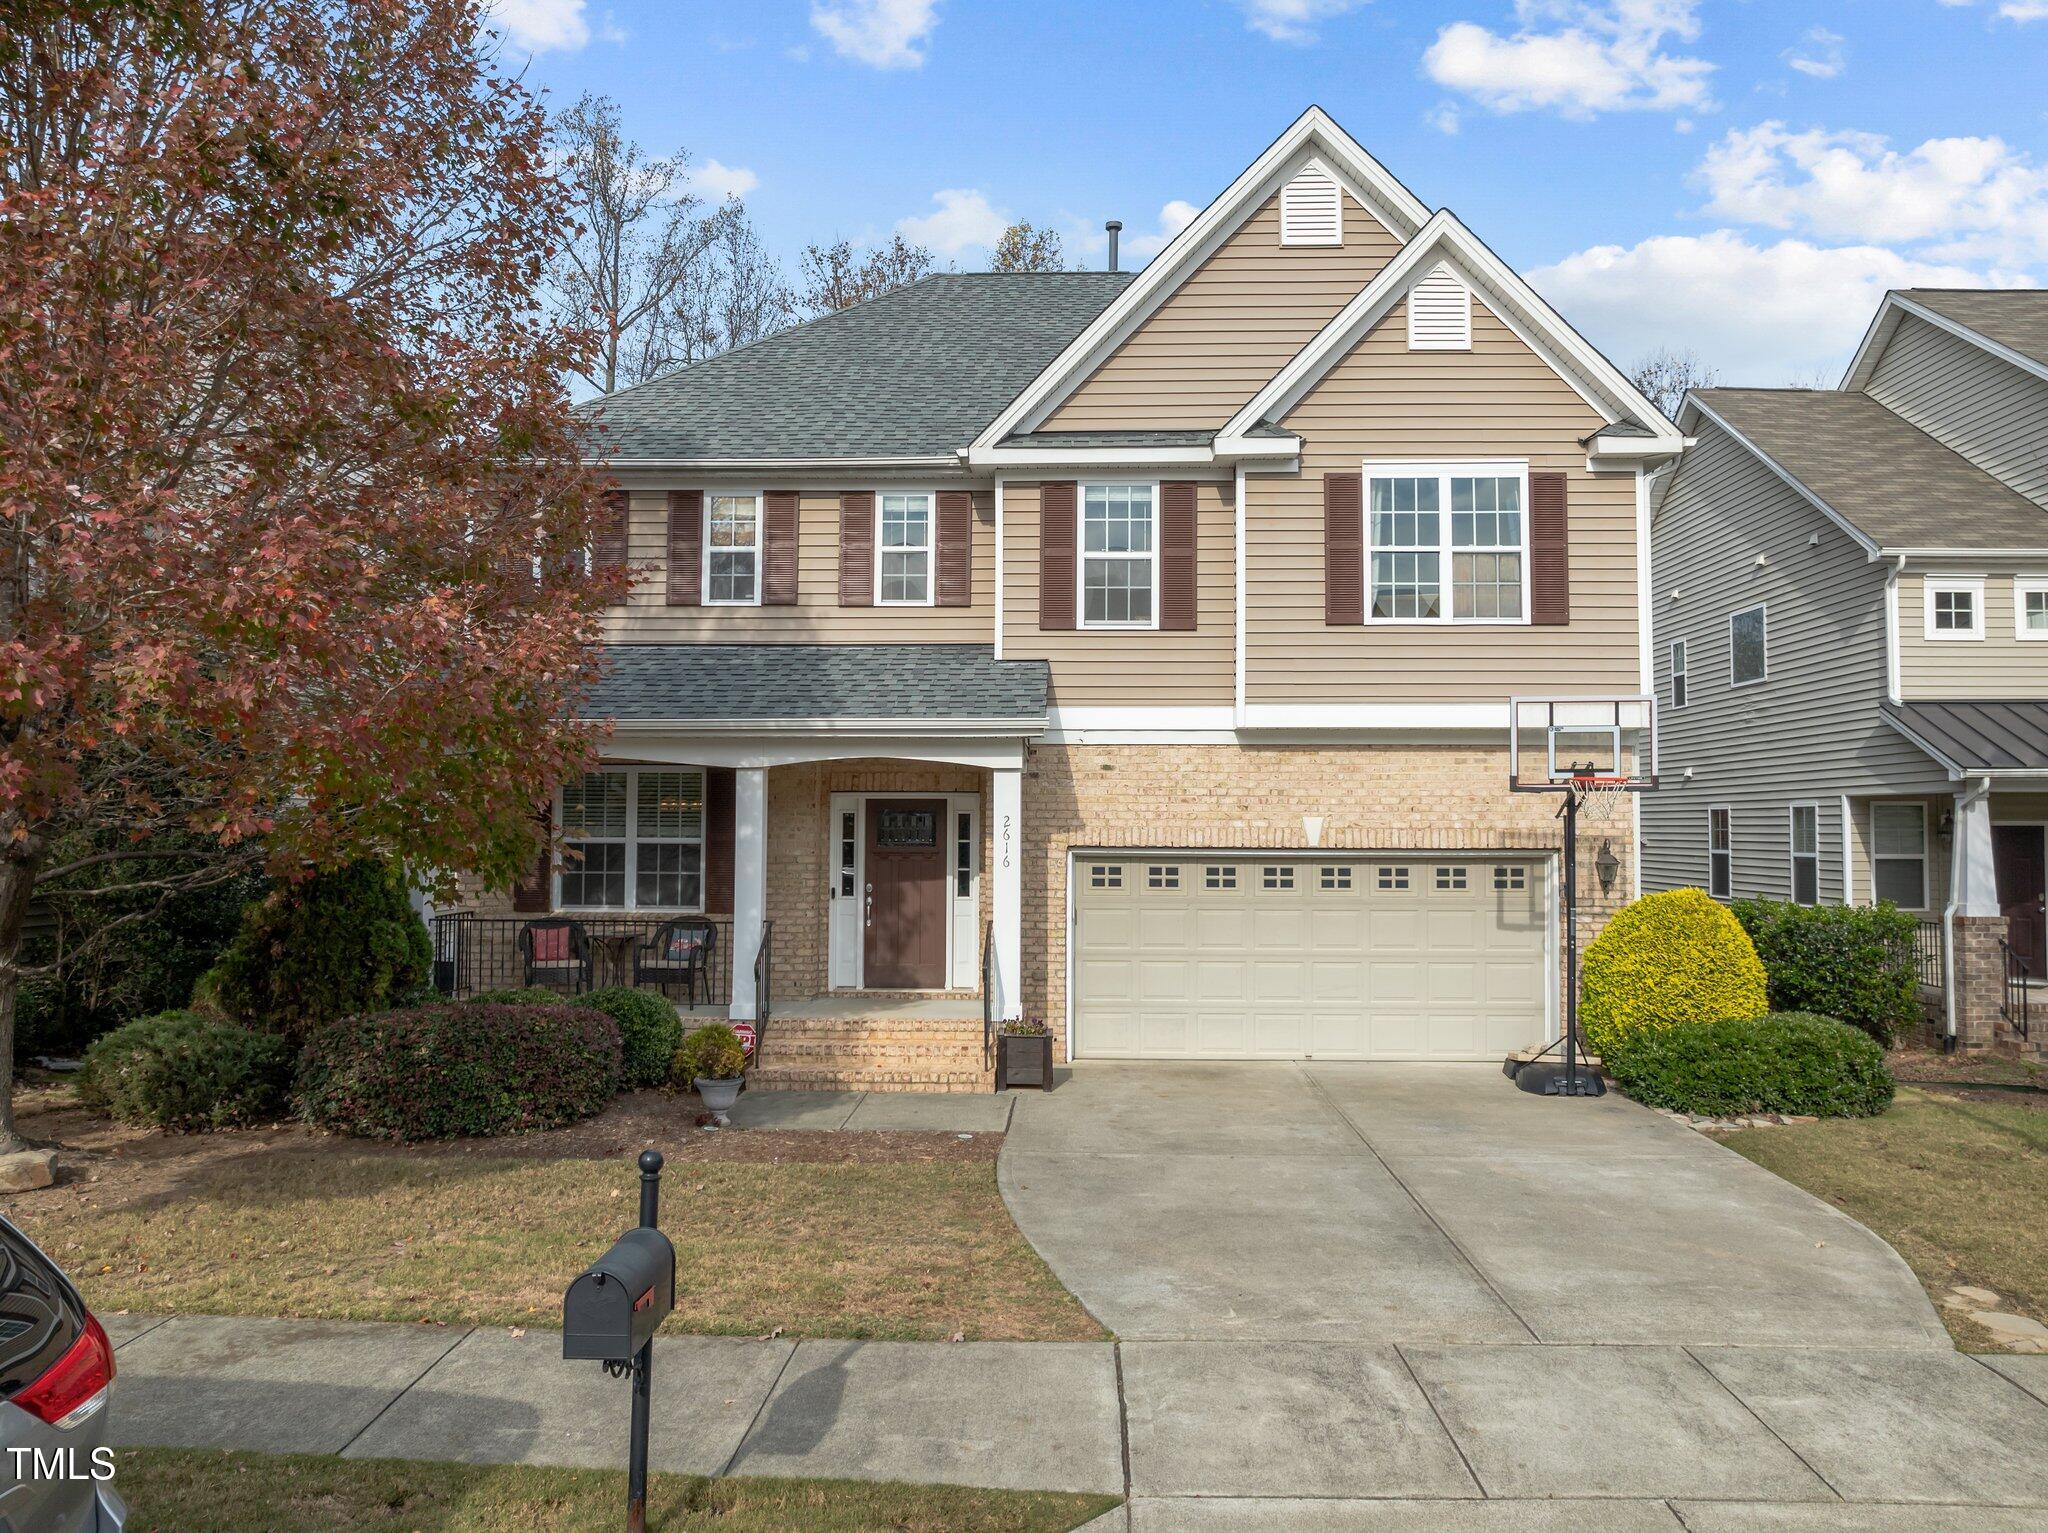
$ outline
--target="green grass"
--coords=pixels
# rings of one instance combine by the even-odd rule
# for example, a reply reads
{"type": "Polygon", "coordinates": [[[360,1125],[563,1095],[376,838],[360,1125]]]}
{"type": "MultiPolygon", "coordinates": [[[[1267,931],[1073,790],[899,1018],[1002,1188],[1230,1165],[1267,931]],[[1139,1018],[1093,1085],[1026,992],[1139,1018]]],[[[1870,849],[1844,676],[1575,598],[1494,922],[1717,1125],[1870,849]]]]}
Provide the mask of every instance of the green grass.
{"type": "Polygon", "coordinates": [[[2048,1111],[2025,1104],[1956,1099],[1903,1087],[1893,1108],[1875,1119],[1831,1121],[1740,1132],[1727,1137],[1728,1145],[1766,1168],[1831,1202],[1883,1237],[1902,1255],[1931,1294],[1958,1344],[1970,1350],[1994,1350],[1995,1344],[1967,1319],[1938,1304],[1949,1289],[1962,1284],[1987,1288],[2001,1295],[2004,1309],[2048,1323],[2048,1111]]]}
{"type": "MultiPolygon", "coordinates": [[[[321,1144],[278,1149],[188,1168],[169,1188],[21,1206],[18,1219],[104,1310],[555,1327],[566,1284],[636,1217],[637,1175],[626,1161],[521,1160],[367,1153],[321,1144]]],[[[677,1162],[664,1180],[662,1224],[677,1244],[679,1297],[672,1332],[907,1340],[1098,1340],[1103,1334],[1014,1228],[987,1161],[890,1161],[861,1163],[677,1162]]]]}
{"type": "MultiPolygon", "coordinates": [[[[625,1475],[619,1472],[154,1449],[118,1453],[115,1486],[130,1505],[129,1533],[339,1533],[343,1530],[386,1530],[390,1533],[613,1533],[624,1523],[625,1475]]],[[[728,1479],[658,1474],[650,1477],[648,1526],[653,1533],[1065,1533],[1118,1505],[1116,1497],[837,1481],[728,1479]]]]}

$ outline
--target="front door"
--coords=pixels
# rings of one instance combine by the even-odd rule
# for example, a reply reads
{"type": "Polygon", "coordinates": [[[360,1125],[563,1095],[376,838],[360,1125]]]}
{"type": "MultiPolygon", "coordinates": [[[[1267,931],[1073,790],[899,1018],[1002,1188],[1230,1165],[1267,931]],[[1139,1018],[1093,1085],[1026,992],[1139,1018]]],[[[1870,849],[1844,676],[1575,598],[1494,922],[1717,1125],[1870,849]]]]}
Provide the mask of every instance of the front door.
{"type": "Polygon", "coordinates": [[[872,989],[942,989],[946,982],[946,847],[943,835],[947,807],[945,799],[876,799],[868,801],[865,854],[864,985],[872,989]]]}
{"type": "Polygon", "coordinates": [[[1994,825],[1993,830],[1994,867],[2001,910],[2009,921],[2009,941],[2034,977],[2048,973],[2048,906],[2044,906],[2044,896],[2048,896],[2048,859],[2044,859],[2044,829],[2036,825],[1994,825]]]}

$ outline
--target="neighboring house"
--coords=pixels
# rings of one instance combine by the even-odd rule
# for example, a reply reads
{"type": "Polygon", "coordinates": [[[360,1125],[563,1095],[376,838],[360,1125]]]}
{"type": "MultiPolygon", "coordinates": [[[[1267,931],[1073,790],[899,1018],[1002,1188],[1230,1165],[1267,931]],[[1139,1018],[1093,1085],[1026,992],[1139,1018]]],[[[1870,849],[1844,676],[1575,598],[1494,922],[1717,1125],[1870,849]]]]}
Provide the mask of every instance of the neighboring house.
{"type": "MultiPolygon", "coordinates": [[[[618,519],[595,556],[633,565],[635,594],[607,620],[609,664],[589,711],[615,721],[604,771],[566,787],[555,811],[564,857],[520,893],[524,921],[553,911],[596,935],[700,910],[719,933],[714,999],[744,1020],[773,1005],[761,1083],[948,1087],[982,1082],[982,1015],[1045,1018],[1067,1057],[1491,1059],[1555,1033],[1558,983],[1556,802],[1507,792],[1506,722],[1512,693],[1644,693],[1648,473],[1683,445],[1653,406],[1450,214],[1424,205],[1317,109],[1267,149],[1141,273],[940,275],[594,404],[618,519]]],[[[1588,930],[1635,885],[1632,820],[1585,845],[1588,930]]],[[[505,939],[481,909],[444,933],[444,961],[505,939]]],[[[519,979],[470,956],[460,984],[519,979]]]]}
{"type": "Polygon", "coordinates": [[[1819,903],[1890,901],[1922,917],[1925,978],[1948,977],[1942,1025],[1969,1048],[2015,1035],[2026,976],[2044,976],[2044,825],[2048,825],[2048,293],[1914,290],[1890,294],[1838,391],[1705,389],[1688,398],[1680,423],[1696,439],[1657,500],[1653,541],[1656,688],[1662,702],[1664,787],[1643,804],[1645,886],[1699,885],[1719,897],[1756,896],[1819,903]]]}

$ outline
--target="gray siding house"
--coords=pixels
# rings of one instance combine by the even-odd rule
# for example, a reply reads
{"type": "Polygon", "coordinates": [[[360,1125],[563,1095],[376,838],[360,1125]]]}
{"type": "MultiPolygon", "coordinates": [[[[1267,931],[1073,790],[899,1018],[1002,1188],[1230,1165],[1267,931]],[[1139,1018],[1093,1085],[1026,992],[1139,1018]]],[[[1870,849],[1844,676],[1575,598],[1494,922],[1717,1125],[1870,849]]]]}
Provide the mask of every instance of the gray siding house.
{"type": "Polygon", "coordinates": [[[1941,1029],[1964,1046],[2048,1047],[2048,1023],[2029,1027],[2030,983],[2048,975],[2048,455],[2048,293],[1911,291],[1890,294],[1838,390],[1704,389],[1687,398],[1680,424],[1696,442],[1652,501],[1652,612],[1655,689],[1661,705],[1663,786],[1641,804],[1645,889],[1699,886],[1720,898],[1763,897],[1817,903],[1889,901],[1921,917],[1923,977],[1942,990],[1941,1029]]]}

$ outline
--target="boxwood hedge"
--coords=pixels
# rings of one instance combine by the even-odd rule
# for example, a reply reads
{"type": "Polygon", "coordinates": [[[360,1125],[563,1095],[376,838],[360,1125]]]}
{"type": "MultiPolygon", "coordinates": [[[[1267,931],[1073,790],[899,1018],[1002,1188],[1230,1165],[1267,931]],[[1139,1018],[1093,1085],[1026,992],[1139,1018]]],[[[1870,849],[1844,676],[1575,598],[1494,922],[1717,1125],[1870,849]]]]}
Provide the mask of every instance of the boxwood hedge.
{"type": "Polygon", "coordinates": [[[1760,1018],[1688,1023],[1632,1035],[1625,1046],[1604,1060],[1605,1067],[1629,1095],[1648,1105],[1706,1116],[1776,1113],[1838,1117],[1876,1116],[1891,1104],[1895,1087],[1881,1047],[1867,1034],[1836,1019],[1796,1013],[1777,1013],[1760,1018]]]}
{"type": "Polygon", "coordinates": [[[291,1077],[291,1049],[284,1039],[187,1011],[172,1011],[127,1023],[100,1038],[87,1051],[78,1080],[79,1097],[86,1107],[125,1122],[183,1131],[216,1129],[269,1120],[280,1114],[291,1077]]]}
{"type": "Polygon", "coordinates": [[[1683,1023],[1734,1017],[1761,1017],[1768,1009],[1765,971],[1751,942],[1729,910],[1698,889],[1683,888],[1644,896],[1617,913],[1587,950],[1583,967],[1581,1022],[1588,1047],[1605,1059],[1637,1035],[1683,1023]]]}
{"type": "Polygon", "coordinates": [[[1806,907],[1767,899],[1734,901],[1731,910],[1751,938],[1766,970],[1771,1007],[1776,1011],[1813,1013],[1833,1017],[1858,1027],[1887,1047],[1919,1014],[1915,953],[1916,918],[1891,905],[1806,907]]]}

